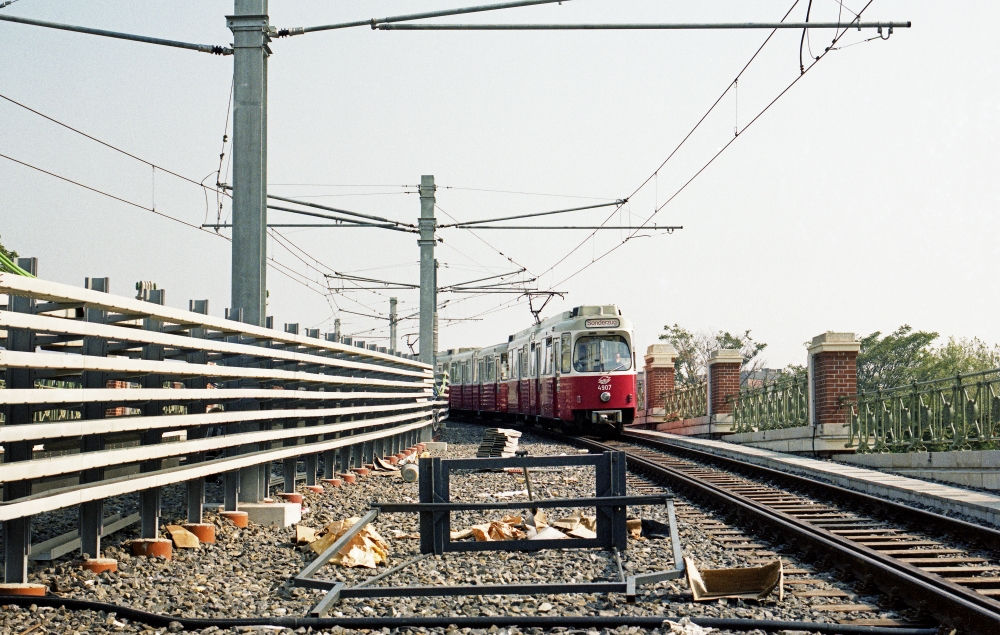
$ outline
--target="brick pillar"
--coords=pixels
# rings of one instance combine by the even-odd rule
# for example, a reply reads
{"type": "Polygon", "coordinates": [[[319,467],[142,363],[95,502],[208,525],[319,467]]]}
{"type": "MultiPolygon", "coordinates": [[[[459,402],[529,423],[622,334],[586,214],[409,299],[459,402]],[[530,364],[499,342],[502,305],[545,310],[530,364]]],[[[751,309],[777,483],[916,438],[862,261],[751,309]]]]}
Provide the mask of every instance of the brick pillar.
{"type": "Polygon", "coordinates": [[[811,404],[810,420],[813,425],[834,424],[846,423],[846,415],[840,404],[840,397],[857,394],[857,358],[860,348],[860,343],[856,338],[854,333],[842,333],[828,332],[815,337],[808,349],[809,373],[811,404]]]}
{"type": "Polygon", "coordinates": [[[740,373],[743,361],[740,351],[732,349],[720,349],[712,352],[707,363],[708,369],[708,415],[715,415],[732,414],[732,404],[727,401],[727,397],[738,394],[740,389],[740,373]]]}
{"type": "Polygon", "coordinates": [[[652,411],[658,410],[661,417],[664,401],[672,396],[675,384],[675,369],[674,364],[677,354],[672,344],[653,344],[648,347],[644,358],[645,362],[644,372],[645,378],[645,404],[638,404],[646,409],[651,414],[657,414],[652,411]]]}

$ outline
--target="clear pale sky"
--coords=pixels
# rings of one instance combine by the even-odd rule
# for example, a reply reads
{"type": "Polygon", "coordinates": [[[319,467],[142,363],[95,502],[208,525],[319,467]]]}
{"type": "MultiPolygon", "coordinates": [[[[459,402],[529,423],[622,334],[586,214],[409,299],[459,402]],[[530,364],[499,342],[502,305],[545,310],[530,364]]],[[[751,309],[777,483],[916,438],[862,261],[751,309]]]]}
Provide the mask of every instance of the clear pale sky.
{"type": "MultiPolygon", "coordinates": [[[[913,20],[913,29],[899,29],[890,37],[831,52],[750,127],[652,221],[685,229],[633,240],[580,272],[629,233],[605,230],[553,268],[589,231],[439,231],[440,284],[451,284],[526,267],[540,288],[567,292],[546,308],[546,315],[581,304],[617,303],[634,322],[640,355],[668,323],[693,329],[752,329],[772,366],[804,362],[803,342],[827,330],[867,333],[910,324],[916,328],[1000,342],[995,283],[1000,267],[996,189],[1000,68],[993,27],[1000,18],[1000,3],[949,2],[875,0],[864,15],[867,20],[913,20]]],[[[735,77],[768,34],[761,31],[649,32],[376,32],[364,27],[275,40],[269,65],[269,191],[413,223],[420,209],[412,187],[423,173],[436,175],[439,207],[461,220],[573,207],[630,196],[657,168],[735,77]]],[[[228,108],[233,58],[0,22],[0,93],[174,172],[214,184],[228,108]]],[[[230,243],[0,158],[0,232],[4,245],[40,259],[41,277],[80,286],[85,276],[110,276],[112,292],[129,296],[137,279],[157,281],[172,306],[186,307],[188,298],[209,298],[211,313],[220,316],[229,301],[230,243]]],[[[149,168],[0,99],[0,153],[197,225],[216,218],[214,194],[165,174],[149,168]]],[[[786,31],[775,36],[683,148],[607,224],[642,223],[799,74],[799,32],[786,31]]],[[[207,44],[230,44],[224,18],[233,4],[221,1],[142,2],[19,0],[3,13],[207,44]]],[[[777,21],[792,2],[574,1],[442,20],[457,22],[606,22],[777,21]]],[[[288,239],[330,270],[416,283],[417,237],[372,229],[281,230],[288,239]]],[[[310,280],[314,291],[269,269],[270,312],[278,322],[332,330],[332,308],[387,314],[389,292],[321,295],[322,275],[272,241],[271,255],[310,280]]],[[[494,311],[510,297],[443,296],[442,318],[482,318],[471,322],[442,322],[441,348],[491,344],[531,323],[524,302],[494,311]]],[[[403,0],[345,3],[270,0],[271,25],[294,27],[475,4],[445,0],[403,0]]],[[[531,220],[540,224],[600,224],[614,207],[531,220]]],[[[345,335],[377,328],[384,338],[385,322],[343,313],[345,335]]],[[[813,0],[812,20],[837,20],[838,0],[813,0]]],[[[398,291],[401,315],[416,309],[416,292],[398,291]]],[[[829,45],[832,33],[810,31],[814,55],[829,45]]],[[[305,219],[272,211],[272,223],[305,219]]],[[[803,20],[807,1],[801,1],[789,19],[803,20]]],[[[854,31],[840,45],[876,35],[854,31]]]]}

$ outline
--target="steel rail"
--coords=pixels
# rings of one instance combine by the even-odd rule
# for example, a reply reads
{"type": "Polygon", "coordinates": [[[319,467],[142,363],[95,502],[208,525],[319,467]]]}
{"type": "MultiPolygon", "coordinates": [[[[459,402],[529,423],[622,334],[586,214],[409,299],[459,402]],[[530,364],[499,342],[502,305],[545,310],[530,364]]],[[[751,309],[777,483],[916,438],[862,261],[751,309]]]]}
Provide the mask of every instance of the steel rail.
{"type": "MultiPolygon", "coordinates": [[[[943,622],[977,635],[990,635],[1000,632],[1000,603],[952,582],[798,519],[790,515],[770,508],[749,498],[685,474],[681,471],[628,452],[627,460],[632,469],[670,482],[672,486],[709,501],[727,513],[750,518],[777,535],[783,535],[800,550],[810,550],[815,553],[836,554],[844,569],[856,577],[872,582],[884,592],[919,610],[928,612],[943,622]]],[[[578,445],[602,451],[622,448],[587,439],[573,439],[578,445]]],[[[625,440],[656,447],[649,439],[626,434],[625,440]]]]}
{"type": "Polygon", "coordinates": [[[822,496],[848,502],[854,506],[864,508],[881,516],[893,518],[908,517],[909,521],[926,528],[931,527],[938,531],[942,531],[982,548],[990,550],[1000,556],[1000,530],[982,526],[977,524],[850,489],[834,484],[815,480],[811,477],[806,477],[689,448],[673,443],[668,440],[649,438],[641,433],[625,432],[623,438],[655,448],[667,450],[672,453],[691,457],[699,461],[723,466],[727,469],[782,483],[784,487],[812,491],[822,496]]]}

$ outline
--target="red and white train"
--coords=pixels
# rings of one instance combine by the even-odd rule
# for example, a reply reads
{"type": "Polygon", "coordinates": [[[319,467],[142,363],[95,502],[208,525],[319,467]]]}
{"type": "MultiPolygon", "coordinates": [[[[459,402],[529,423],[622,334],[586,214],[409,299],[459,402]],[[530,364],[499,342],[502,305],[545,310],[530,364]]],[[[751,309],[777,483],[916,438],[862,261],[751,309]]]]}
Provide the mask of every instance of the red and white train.
{"type": "Polygon", "coordinates": [[[510,336],[507,342],[478,349],[452,349],[438,355],[436,373],[447,376],[449,407],[454,415],[464,414],[494,419],[518,419],[536,421],[544,425],[560,425],[571,433],[592,432],[605,435],[619,434],[634,418],[636,407],[636,364],[632,346],[633,328],[616,305],[577,307],[510,336]]]}

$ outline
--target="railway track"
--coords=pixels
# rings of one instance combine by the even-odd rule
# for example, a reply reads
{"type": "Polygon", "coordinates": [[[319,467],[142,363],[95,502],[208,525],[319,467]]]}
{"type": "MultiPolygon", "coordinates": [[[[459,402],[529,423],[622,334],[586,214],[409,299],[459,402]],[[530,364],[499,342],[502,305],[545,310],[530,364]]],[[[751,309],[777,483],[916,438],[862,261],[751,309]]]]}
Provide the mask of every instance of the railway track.
{"type": "MultiPolygon", "coordinates": [[[[719,540],[750,549],[761,549],[747,534],[765,537],[769,543],[781,542],[813,566],[835,570],[844,579],[857,578],[864,588],[876,589],[893,601],[915,608],[919,613],[967,633],[994,635],[1000,632],[1000,570],[996,551],[1000,549],[1000,532],[943,515],[826,484],[628,433],[616,441],[605,441],[560,436],[560,440],[598,451],[619,450],[627,452],[629,469],[709,507],[743,531],[736,531],[720,523],[706,526],[719,540]]],[[[636,488],[651,487],[640,480],[632,480],[636,488]]]]}

